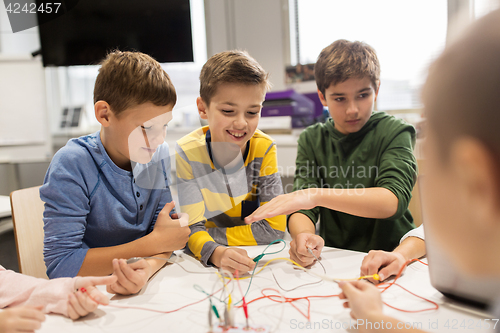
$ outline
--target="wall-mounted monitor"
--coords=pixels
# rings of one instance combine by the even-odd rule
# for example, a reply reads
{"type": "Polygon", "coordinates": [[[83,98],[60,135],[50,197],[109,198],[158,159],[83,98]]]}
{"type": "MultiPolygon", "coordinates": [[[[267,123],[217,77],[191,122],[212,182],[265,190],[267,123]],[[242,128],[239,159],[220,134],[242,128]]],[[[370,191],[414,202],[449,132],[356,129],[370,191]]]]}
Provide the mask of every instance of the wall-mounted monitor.
{"type": "MultiPolygon", "coordinates": [[[[99,63],[109,51],[116,49],[124,51],[141,51],[153,57],[160,62],[193,62],[193,54],[191,22],[189,0],[61,0],[60,12],[50,14],[38,12],[39,30],[42,57],[44,66],[94,65],[99,63]]],[[[47,1],[36,0],[38,7],[47,1]]]]}

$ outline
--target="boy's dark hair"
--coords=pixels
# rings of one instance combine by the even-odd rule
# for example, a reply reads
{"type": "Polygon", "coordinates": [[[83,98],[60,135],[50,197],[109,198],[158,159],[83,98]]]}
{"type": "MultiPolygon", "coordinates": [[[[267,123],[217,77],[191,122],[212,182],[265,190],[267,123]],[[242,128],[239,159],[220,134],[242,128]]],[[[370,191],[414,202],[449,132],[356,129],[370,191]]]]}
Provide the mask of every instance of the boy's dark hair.
{"type": "Polygon", "coordinates": [[[496,10],[474,23],[462,37],[447,47],[441,56],[431,65],[427,81],[422,92],[422,96],[429,124],[438,139],[441,155],[445,160],[452,144],[461,137],[471,137],[479,140],[490,149],[497,158],[500,167],[500,35],[500,10],[496,10]]]}
{"type": "Polygon", "coordinates": [[[221,52],[212,56],[203,66],[200,75],[200,96],[205,103],[210,104],[210,100],[214,95],[219,85],[223,83],[234,83],[256,85],[264,85],[267,91],[270,87],[268,80],[268,73],[261,67],[259,63],[246,52],[237,50],[221,52]]]}
{"type": "Polygon", "coordinates": [[[375,89],[377,89],[380,78],[380,65],[375,50],[367,44],[359,41],[351,42],[347,40],[341,39],[334,42],[322,50],[315,65],[315,78],[318,90],[324,95],[327,88],[331,85],[335,85],[343,82],[351,78],[360,78],[369,77],[375,89]]]}
{"type": "Polygon", "coordinates": [[[168,75],[157,61],[148,55],[140,52],[131,52],[113,51],[102,61],[94,88],[94,103],[101,100],[107,102],[110,106],[113,112],[118,115],[126,109],[143,103],[150,102],[157,106],[175,105],[176,101],[176,91],[168,75]]]}

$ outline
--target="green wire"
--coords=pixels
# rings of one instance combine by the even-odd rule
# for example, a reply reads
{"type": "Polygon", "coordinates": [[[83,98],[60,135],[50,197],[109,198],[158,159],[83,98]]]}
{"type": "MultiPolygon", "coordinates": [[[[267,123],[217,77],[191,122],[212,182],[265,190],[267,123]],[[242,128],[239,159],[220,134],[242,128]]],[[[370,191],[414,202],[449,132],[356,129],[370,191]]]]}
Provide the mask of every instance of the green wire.
{"type": "Polygon", "coordinates": [[[264,251],[253,259],[254,262],[258,263],[265,255],[269,255],[276,254],[282,251],[286,248],[286,242],[282,239],[277,239],[269,244],[264,250],[264,251]],[[279,242],[283,242],[283,248],[277,251],[269,253],[265,253],[266,250],[272,245],[277,243],[279,242]]]}
{"type": "MultiPolygon", "coordinates": [[[[259,262],[265,255],[269,255],[276,254],[282,251],[286,248],[286,242],[282,239],[277,239],[269,244],[263,251],[263,252],[254,258],[253,261],[257,263],[255,265],[251,275],[248,287],[244,295],[244,297],[246,297],[248,293],[254,277],[255,271],[259,262]],[[284,246],[283,247],[283,248],[277,251],[269,253],[266,253],[266,251],[270,246],[280,242],[282,242],[284,246]]],[[[235,305],[239,304],[243,300],[241,298],[241,300],[235,303],[235,305]]]]}
{"type": "Polygon", "coordinates": [[[253,261],[257,263],[261,260],[264,255],[269,255],[276,254],[282,251],[286,248],[286,242],[282,239],[278,239],[268,244],[268,245],[263,251],[262,253],[254,258],[253,261]],[[266,251],[270,246],[280,242],[282,242],[284,246],[283,247],[283,248],[277,251],[269,253],[266,253],[266,251]]]}
{"type": "MultiPolygon", "coordinates": [[[[276,254],[282,251],[286,248],[286,244],[285,240],[281,239],[277,239],[269,244],[267,246],[263,251],[263,252],[254,258],[253,260],[256,264],[251,274],[249,284],[244,296],[245,297],[246,297],[248,293],[254,277],[255,271],[259,262],[265,255],[269,255],[276,254]],[[283,248],[279,250],[274,252],[266,253],[266,251],[270,246],[280,242],[284,243],[283,244],[283,248]]],[[[211,301],[212,297],[216,299],[221,302],[225,302],[218,298],[214,296],[212,296],[205,291],[204,291],[202,287],[196,284],[192,287],[196,290],[203,293],[208,296],[213,309],[218,319],[219,317],[217,310],[211,301]]],[[[243,301],[241,300],[233,304],[236,305],[243,301]]]]}
{"type": "Polygon", "coordinates": [[[192,286],[194,287],[193,288],[198,291],[203,293],[208,296],[210,304],[211,307],[217,318],[218,319],[220,320],[220,316],[217,309],[213,303],[212,300],[212,298],[214,298],[221,302],[224,302],[222,301],[216,297],[208,293],[200,286],[196,284],[192,286]]]}

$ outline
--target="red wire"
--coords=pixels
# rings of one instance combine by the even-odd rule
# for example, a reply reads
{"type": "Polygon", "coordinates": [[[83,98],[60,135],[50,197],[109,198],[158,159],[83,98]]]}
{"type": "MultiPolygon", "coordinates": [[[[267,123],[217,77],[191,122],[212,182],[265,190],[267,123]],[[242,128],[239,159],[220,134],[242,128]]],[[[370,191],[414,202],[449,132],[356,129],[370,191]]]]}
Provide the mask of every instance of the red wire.
{"type": "Polygon", "coordinates": [[[383,303],[387,306],[401,312],[412,313],[417,313],[432,310],[437,310],[440,306],[435,302],[433,301],[418,295],[412,292],[398,284],[396,282],[400,277],[406,266],[413,262],[417,261],[427,266],[428,264],[418,259],[413,259],[407,261],[401,268],[396,276],[393,281],[389,282],[382,283],[378,285],[379,288],[382,287],[381,293],[385,292],[389,288],[394,285],[399,287],[412,295],[417,297],[425,301],[434,305],[434,307],[420,310],[407,310],[394,307],[385,302],[383,303]]]}
{"type": "Polygon", "coordinates": [[[247,323],[249,318],[248,313],[248,309],[247,304],[245,299],[245,295],[243,294],[239,280],[239,273],[237,269],[235,272],[237,282],[240,292],[242,296],[242,305],[244,310],[245,318],[247,319],[247,323]]]}
{"type": "Polygon", "coordinates": [[[434,307],[418,310],[408,310],[400,309],[390,305],[385,302],[383,303],[387,306],[401,312],[412,313],[416,313],[433,310],[437,310],[440,306],[435,302],[431,300],[427,299],[412,292],[398,284],[394,283],[392,284],[396,286],[397,286],[414,296],[424,300],[434,305],[434,307]]]}
{"type": "MultiPolygon", "coordinates": [[[[434,307],[420,310],[410,310],[400,309],[389,304],[384,302],[385,305],[398,311],[410,313],[415,313],[438,309],[439,305],[431,300],[427,299],[412,292],[398,284],[396,282],[400,277],[405,267],[411,263],[417,261],[425,265],[429,265],[428,264],[418,259],[414,259],[406,262],[400,270],[393,281],[384,283],[378,285],[378,287],[382,286],[383,288],[382,293],[386,291],[391,286],[395,285],[401,288],[407,292],[421,299],[434,305],[434,307]]],[[[326,295],[324,296],[316,295],[300,297],[293,298],[285,297],[285,303],[289,303],[300,313],[308,320],[310,321],[311,302],[310,301],[311,298],[324,298],[337,297],[341,294],[335,295],[326,295]],[[296,307],[293,302],[304,299],[308,301],[308,309],[306,314],[296,307]]],[[[283,297],[279,295],[267,295],[263,292],[266,290],[270,290],[275,291],[279,294],[279,292],[275,289],[270,288],[266,288],[261,290],[262,296],[252,300],[246,303],[248,307],[248,305],[256,301],[263,299],[268,299],[275,302],[283,303],[283,297]]]]}
{"type": "MultiPolygon", "coordinates": [[[[311,298],[326,298],[337,297],[341,294],[331,295],[315,295],[300,297],[295,297],[293,298],[281,296],[278,290],[271,288],[265,288],[261,290],[262,296],[245,303],[246,306],[261,299],[267,299],[279,303],[283,303],[283,298],[285,299],[284,303],[289,303],[301,314],[309,321],[311,316],[311,298]],[[307,314],[300,310],[300,309],[293,303],[300,300],[307,300],[307,314]],[[263,292],[267,290],[275,291],[278,295],[267,295],[263,292]]],[[[379,284],[378,287],[383,287],[381,294],[394,285],[398,286],[407,292],[434,305],[434,307],[420,310],[406,310],[397,308],[384,302],[385,305],[398,311],[410,313],[415,313],[438,309],[439,305],[432,301],[421,296],[417,295],[398,284],[396,282],[400,277],[405,267],[411,263],[417,261],[425,265],[429,265],[418,259],[414,259],[406,262],[400,270],[393,281],[379,284]]],[[[183,306],[173,310],[165,311],[140,307],[128,306],[109,304],[107,306],[119,308],[134,309],[143,310],[166,314],[176,312],[189,306],[197,304],[209,298],[219,292],[222,288],[200,300],[183,306]]],[[[92,298],[85,288],[80,288],[81,291],[85,293],[95,302],[101,305],[105,305],[92,298]]],[[[237,306],[237,308],[244,307],[241,305],[237,306]]]]}
{"type": "MultiPolygon", "coordinates": [[[[217,293],[222,290],[223,287],[204,298],[198,301],[188,304],[176,309],[167,311],[153,309],[141,307],[131,306],[120,305],[110,304],[104,304],[97,301],[89,294],[85,288],[80,288],[80,290],[88,295],[90,299],[100,305],[118,308],[133,309],[149,311],[166,314],[173,313],[185,308],[202,302],[208,299],[217,293]]],[[[230,282],[228,280],[227,284],[230,282]]]]}
{"type": "MultiPolygon", "coordinates": [[[[252,303],[259,300],[264,299],[268,299],[275,302],[280,303],[289,303],[300,313],[308,320],[310,321],[311,303],[309,298],[323,298],[338,297],[340,294],[334,295],[316,295],[301,297],[297,297],[293,298],[281,296],[277,290],[272,288],[266,288],[261,290],[262,296],[247,302],[247,306],[252,303]],[[308,305],[307,306],[307,315],[292,303],[299,300],[306,300],[308,305]],[[278,295],[266,295],[264,292],[267,290],[276,291],[278,295]],[[286,300],[283,302],[283,298],[286,300]]],[[[243,306],[239,305],[238,308],[243,306]]]]}

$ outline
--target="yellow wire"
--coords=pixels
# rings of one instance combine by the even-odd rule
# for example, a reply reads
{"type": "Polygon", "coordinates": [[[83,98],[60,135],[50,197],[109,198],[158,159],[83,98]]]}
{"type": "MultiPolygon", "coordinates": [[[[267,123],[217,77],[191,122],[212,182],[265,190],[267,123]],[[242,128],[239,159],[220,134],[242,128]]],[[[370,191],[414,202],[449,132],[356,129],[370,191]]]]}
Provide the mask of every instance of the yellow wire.
{"type": "MultiPolygon", "coordinates": [[[[228,289],[226,283],[225,285],[224,279],[223,279],[221,274],[217,271],[216,273],[221,281],[228,295],[228,301],[227,305],[228,311],[230,310],[232,301],[231,294],[228,289]]],[[[224,278],[230,279],[231,278],[225,275],[224,274],[224,278]]],[[[233,278],[234,280],[234,277],[233,278]]]]}
{"type": "MultiPolygon", "coordinates": [[[[307,272],[309,272],[310,271],[299,264],[288,258],[280,257],[278,258],[274,258],[269,260],[254,274],[253,275],[254,276],[258,274],[270,263],[277,260],[284,260],[290,262],[294,265],[303,270],[307,272]]],[[[331,280],[342,281],[354,281],[363,279],[372,278],[375,280],[380,280],[380,278],[378,274],[374,274],[372,275],[362,276],[358,278],[346,279],[333,279],[331,280]]],[[[252,275],[246,277],[234,278],[235,279],[241,280],[243,279],[247,279],[252,277],[252,275]]],[[[227,278],[229,277],[224,277],[227,278]]]]}

